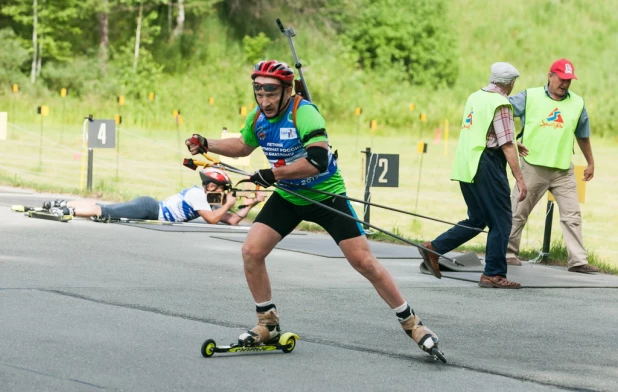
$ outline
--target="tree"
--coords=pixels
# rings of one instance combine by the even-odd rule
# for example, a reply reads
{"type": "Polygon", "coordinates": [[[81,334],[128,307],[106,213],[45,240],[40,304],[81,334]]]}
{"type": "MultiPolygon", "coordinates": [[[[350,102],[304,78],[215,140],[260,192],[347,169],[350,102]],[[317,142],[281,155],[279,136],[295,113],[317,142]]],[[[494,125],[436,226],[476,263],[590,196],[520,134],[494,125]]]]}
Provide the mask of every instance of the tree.
{"type": "Polygon", "coordinates": [[[33,32],[32,37],[33,57],[31,71],[31,83],[34,84],[36,80],[36,76],[37,74],[36,70],[37,64],[37,56],[38,52],[37,39],[38,13],[37,15],[38,7],[37,0],[33,0],[33,32]]]}
{"type": "Polygon", "coordinates": [[[357,57],[357,62],[361,67],[374,69],[383,72],[400,70],[406,73],[411,83],[432,86],[455,84],[458,68],[455,42],[456,38],[447,17],[446,0],[360,0],[357,9],[348,10],[347,18],[343,18],[345,28],[343,36],[351,50],[357,57]]]}
{"type": "Polygon", "coordinates": [[[15,31],[23,31],[22,38],[26,37],[25,31],[31,32],[32,42],[32,55],[31,80],[34,84],[44,59],[52,59],[62,61],[68,61],[73,57],[72,45],[81,34],[82,30],[77,22],[82,15],[86,14],[86,3],[79,0],[57,0],[46,2],[45,0],[41,3],[36,0],[4,0],[5,4],[0,10],[1,13],[11,18],[15,23],[15,31]],[[43,56],[43,48],[45,48],[45,56],[43,56]]]}

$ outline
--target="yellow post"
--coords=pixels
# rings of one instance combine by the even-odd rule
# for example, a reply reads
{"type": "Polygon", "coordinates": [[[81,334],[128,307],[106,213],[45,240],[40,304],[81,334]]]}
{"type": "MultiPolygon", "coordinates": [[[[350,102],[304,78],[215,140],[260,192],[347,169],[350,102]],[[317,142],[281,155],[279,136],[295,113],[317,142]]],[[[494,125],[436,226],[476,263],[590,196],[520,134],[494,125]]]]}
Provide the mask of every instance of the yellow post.
{"type": "Polygon", "coordinates": [[[243,117],[246,117],[247,115],[247,108],[246,106],[242,106],[239,110],[239,114],[243,117]]]}
{"type": "Polygon", "coordinates": [[[214,104],[214,97],[210,97],[208,101],[209,104],[212,105],[214,104]]]}
{"type": "Polygon", "coordinates": [[[18,84],[13,84],[12,87],[12,91],[13,93],[17,93],[19,91],[19,87],[18,84]]]}
{"type": "Polygon", "coordinates": [[[377,121],[375,120],[371,120],[370,123],[370,127],[371,131],[375,131],[377,128],[377,121]]]}
{"type": "Polygon", "coordinates": [[[409,108],[410,111],[414,111],[415,109],[415,105],[414,103],[410,103],[409,108]]]}
{"type": "Polygon", "coordinates": [[[444,122],[444,155],[447,156],[448,156],[448,129],[449,123],[448,119],[445,119],[444,122]]]}
{"type": "Polygon", "coordinates": [[[422,123],[426,122],[426,119],[427,117],[425,113],[421,113],[419,117],[421,122],[424,122],[422,123]]]}
{"type": "Polygon", "coordinates": [[[125,100],[124,96],[120,95],[122,96],[118,96],[117,99],[118,104],[122,106],[123,104],[124,106],[125,100]]]}
{"type": "Polygon", "coordinates": [[[60,92],[60,96],[64,98],[65,97],[67,96],[67,89],[65,88],[61,88],[60,92]]]}
{"type": "Polygon", "coordinates": [[[354,113],[356,116],[360,116],[362,113],[362,109],[360,107],[356,107],[354,113]]]}
{"type": "Polygon", "coordinates": [[[150,92],[149,95],[149,100],[154,101],[155,99],[155,94],[154,92],[150,92]]]}
{"type": "Polygon", "coordinates": [[[178,116],[179,112],[179,110],[175,109],[173,111],[173,117],[176,118],[178,116]]]}
{"type": "Polygon", "coordinates": [[[122,119],[121,115],[117,114],[115,116],[115,121],[116,125],[120,125],[122,123],[122,119]]]}

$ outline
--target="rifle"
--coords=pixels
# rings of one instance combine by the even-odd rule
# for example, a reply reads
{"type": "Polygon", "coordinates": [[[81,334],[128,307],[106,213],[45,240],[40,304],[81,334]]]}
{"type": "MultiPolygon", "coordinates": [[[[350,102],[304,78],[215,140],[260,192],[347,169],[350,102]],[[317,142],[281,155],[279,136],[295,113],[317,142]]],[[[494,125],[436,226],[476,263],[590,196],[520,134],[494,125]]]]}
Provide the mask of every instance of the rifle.
{"type": "Polygon", "coordinates": [[[277,18],[276,21],[281,31],[288,39],[290,46],[295,62],[295,66],[298,71],[300,76],[300,80],[294,80],[294,85],[295,93],[301,95],[305,100],[311,101],[308,88],[303,74],[302,67],[296,52],[292,39],[296,34],[293,28],[284,28],[283,24],[279,18],[277,18]]]}

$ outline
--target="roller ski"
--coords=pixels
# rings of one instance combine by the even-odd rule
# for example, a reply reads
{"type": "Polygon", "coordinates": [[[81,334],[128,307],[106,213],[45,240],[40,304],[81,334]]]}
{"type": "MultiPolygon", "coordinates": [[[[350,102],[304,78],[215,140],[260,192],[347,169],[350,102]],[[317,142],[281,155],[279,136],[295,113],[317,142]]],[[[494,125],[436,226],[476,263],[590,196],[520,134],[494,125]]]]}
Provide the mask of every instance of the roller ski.
{"type": "Polygon", "coordinates": [[[411,337],[421,350],[425,351],[435,359],[433,360],[439,360],[444,363],[448,363],[443,353],[438,348],[438,337],[421,322],[420,318],[417,315],[413,314],[411,316],[400,322],[407,335],[411,337]]]}
{"type": "Polygon", "coordinates": [[[203,357],[210,357],[216,352],[255,352],[281,350],[285,353],[289,353],[293,351],[296,345],[296,341],[299,340],[299,336],[290,332],[280,334],[279,319],[278,314],[275,306],[272,304],[262,308],[258,307],[257,310],[258,321],[257,325],[250,330],[240,335],[238,339],[238,343],[227,346],[223,346],[217,347],[215,341],[211,339],[205,341],[201,349],[203,357]]]}
{"type": "Polygon", "coordinates": [[[243,353],[271,351],[281,350],[284,353],[289,353],[293,351],[296,345],[296,341],[299,340],[299,335],[289,332],[281,335],[274,340],[263,344],[251,345],[246,345],[238,343],[227,346],[217,346],[215,341],[211,339],[206,340],[203,344],[201,350],[203,357],[208,358],[214,355],[214,353],[243,353]]]}
{"type": "Polygon", "coordinates": [[[10,208],[16,212],[24,212],[24,215],[33,218],[43,219],[63,222],[67,222],[73,219],[74,215],[74,212],[71,208],[67,207],[66,201],[62,200],[56,200],[52,201],[48,201],[44,202],[42,207],[35,207],[19,205],[14,205],[10,208]]]}

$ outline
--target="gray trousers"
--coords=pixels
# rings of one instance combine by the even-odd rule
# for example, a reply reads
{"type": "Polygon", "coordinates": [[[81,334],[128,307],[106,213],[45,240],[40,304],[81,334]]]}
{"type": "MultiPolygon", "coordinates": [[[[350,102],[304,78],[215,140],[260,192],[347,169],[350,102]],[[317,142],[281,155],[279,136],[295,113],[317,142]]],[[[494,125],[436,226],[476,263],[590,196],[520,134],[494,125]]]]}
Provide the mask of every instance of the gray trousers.
{"type": "Polygon", "coordinates": [[[108,215],[114,218],[141,219],[152,220],[158,220],[159,214],[159,202],[153,198],[148,196],[142,196],[128,202],[105,205],[99,204],[102,211],[102,215],[108,215]]]}
{"type": "Polygon", "coordinates": [[[519,192],[516,185],[513,189],[511,199],[513,214],[512,228],[507,249],[507,257],[512,257],[519,253],[522,232],[530,214],[536,205],[548,190],[553,194],[559,209],[560,217],[560,223],[568,255],[568,268],[587,264],[587,252],[584,247],[583,241],[581,211],[579,204],[573,163],[568,170],[551,168],[529,164],[522,157],[521,162],[521,169],[528,192],[527,197],[522,202],[518,202],[519,192]]]}

